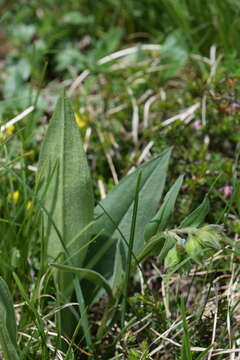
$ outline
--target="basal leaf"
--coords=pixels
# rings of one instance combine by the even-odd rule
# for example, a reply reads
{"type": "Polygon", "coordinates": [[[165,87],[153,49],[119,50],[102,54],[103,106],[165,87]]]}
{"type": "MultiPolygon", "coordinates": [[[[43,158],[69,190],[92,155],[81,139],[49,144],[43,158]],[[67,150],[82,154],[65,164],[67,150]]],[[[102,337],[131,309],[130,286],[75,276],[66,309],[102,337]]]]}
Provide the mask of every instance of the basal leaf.
{"type": "MultiPolygon", "coordinates": [[[[126,243],[129,241],[133,208],[138,171],[134,171],[120,182],[116,187],[112,189],[104,200],[102,200],[95,210],[96,224],[95,222],[93,233],[96,234],[102,231],[101,235],[89,249],[85,262],[86,267],[97,252],[108,242],[109,246],[95,265],[94,269],[101,274],[107,279],[111,279],[114,271],[116,258],[116,250],[117,244],[120,239],[121,247],[122,257],[127,258],[128,247],[126,243]],[[109,242],[109,238],[114,240],[109,242]]],[[[133,253],[136,255],[141,251],[144,245],[144,229],[146,225],[156,212],[157,207],[161,198],[166,178],[171,149],[167,149],[163,153],[141,166],[141,183],[139,191],[138,209],[136,223],[133,245],[133,253]]],[[[117,288],[116,280],[112,280],[117,288]]]]}
{"type": "MultiPolygon", "coordinates": [[[[47,254],[49,262],[55,262],[64,263],[78,267],[82,266],[87,249],[87,245],[90,239],[90,234],[89,230],[83,231],[93,219],[93,193],[90,173],[79,130],[70,103],[63,93],[58,102],[46,134],[40,154],[39,165],[39,176],[38,181],[41,185],[39,194],[44,207],[44,218],[45,236],[47,243],[47,254]]],[[[72,273],[61,272],[57,271],[54,273],[56,282],[60,291],[59,296],[63,298],[66,302],[70,300],[74,289],[79,303],[82,321],[82,325],[87,344],[91,349],[91,337],[89,329],[87,316],[85,312],[85,306],[80,286],[72,273]]],[[[66,333],[71,337],[73,333],[75,326],[73,317],[69,309],[64,309],[61,313],[62,323],[66,333]]]]}
{"type": "MultiPolygon", "coordinates": [[[[120,237],[116,226],[121,230],[126,238],[129,238],[131,223],[131,214],[132,214],[136,183],[138,172],[136,171],[127,176],[115,187],[107,194],[107,197],[100,202],[101,206],[97,206],[94,213],[97,220],[94,229],[96,233],[103,229],[104,229],[104,235],[109,236],[115,235],[118,239],[120,237]],[[109,218],[107,214],[111,214],[111,219],[109,218]],[[105,213],[102,208],[102,206],[105,210],[105,213]]],[[[171,149],[168,149],[164,152],[140,167],[142,174],[139,198],[139,205],[137,226],[135,238],[137,239],[135,242],[135,247],[140,249],[143,241],[143,236],[142,231],[150,216],[153,216],[156,211],[159,202],[161,198],[165,182],[171,151],[171,149]]]]}
{"type": "MultiPolygon", "coordinates": [[[[81,266],[84,258],[84,251],[78,252],[79,248],[83,247],[89,240],[89,231],[84,232],[73,242],[70,241],[93,219],[93,196],[91,179],[86,157],[83,148],[81,136],[72,111],[70,103],[66,97],[62,95],[59,100],[49,126],[41,149],[39,163],[39,173],[43,181],[41,194],[43,198],[42,200],[58,229],[62,237],[62,240],[71,257],[71,263],[76,266],[81,266]],[[54,172],[50,179],[49,177],[50,172],[54,172]]],[[[45,222],[46,234],[48,238],[48,253],[49,261],[54,262],[64,251],[63,246],[56,231],[52,225],[52,221],[49,217],[45,216],[45,222]]]]}

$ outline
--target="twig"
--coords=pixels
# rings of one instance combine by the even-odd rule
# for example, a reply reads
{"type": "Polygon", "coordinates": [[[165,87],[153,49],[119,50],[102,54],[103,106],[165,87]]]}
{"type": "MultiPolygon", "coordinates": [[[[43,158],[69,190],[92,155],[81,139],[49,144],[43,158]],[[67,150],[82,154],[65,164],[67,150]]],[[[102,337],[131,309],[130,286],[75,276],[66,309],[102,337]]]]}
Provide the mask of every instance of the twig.
{"type": "Polygon", "coordinates": [[[189,120],[189,116],[190,118],[200,106],[200,104],[198,101],[197,103],[182,111],[181,113],[174,116],[166,120],[161,124],[163,127],[167,126],[171,124],[177,120],[185,121],[189,120]]]}
{"type": "Polygon", "coordinates": [[[139,120],[139,109],[138,107],[136,98],[134,96],[133,92],[131,88],[128,88],[127,90],[131,100],[133,110],[132,119],[132,133],[133,141],[136,146],[138,142],[138,138],[139,120]]]}
{"type": "Polygon", "coordinates": [[[149,122],[149,113],[150,107],[158,98],[158,96],[157,95],[153,95],[155,96],[152,96],[145,102],[144,107],[144,113],[143,128],[146,128],[148,126],[149,122]]]}
{"type": "Polygon", "coordinates": [[[153,140],[152,142],[151,140],[143,150],[142,153],[139,158],[137,162],[138,165],[140,165],[146,158],[149,153],[150,150],[154,144],[153,140]]]}

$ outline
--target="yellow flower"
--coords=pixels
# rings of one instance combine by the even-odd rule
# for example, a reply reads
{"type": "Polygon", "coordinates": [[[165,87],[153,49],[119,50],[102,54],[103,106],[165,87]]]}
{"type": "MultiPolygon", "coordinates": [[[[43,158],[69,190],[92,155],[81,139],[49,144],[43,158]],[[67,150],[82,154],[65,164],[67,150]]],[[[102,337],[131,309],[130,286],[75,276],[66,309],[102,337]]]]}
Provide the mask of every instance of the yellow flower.
{"type": "Polygon", "coordinates": [[[14,125],[9,125],[6,129],[6,131],[8,135],[12,135],[14,131],[15,128],[14,125]]]}
{"type": "Polygon", "coordinates": [[[16,203],[18,201],[20,196],[20,192],[18,191],[14,191],[16,192],[10,193],[8,195],[8,199],[11,200],[12,200],[16,203]]]}
{"type": "Polygon", "coordinates": [[[29,200],[27,203],[26,208],[29,212],[33,207],[33,201],[29,200]]]}
{"type": "Polygon", "coordinates": [[[0,132],[0,139],[4,139],[3,140],[7,138],[7,135],[11,136],[13,133],[15,128],[14,125],[9,125],[5,130],[5,132],[0,132]]]}
{"type": "Polygon", "coordinates": [[[75,119],[79,127],[82,128],[86,126],[86,122],[83,117],[82,118],[79,114],[75,113],[74,116],[75,114],[75,119]]]}

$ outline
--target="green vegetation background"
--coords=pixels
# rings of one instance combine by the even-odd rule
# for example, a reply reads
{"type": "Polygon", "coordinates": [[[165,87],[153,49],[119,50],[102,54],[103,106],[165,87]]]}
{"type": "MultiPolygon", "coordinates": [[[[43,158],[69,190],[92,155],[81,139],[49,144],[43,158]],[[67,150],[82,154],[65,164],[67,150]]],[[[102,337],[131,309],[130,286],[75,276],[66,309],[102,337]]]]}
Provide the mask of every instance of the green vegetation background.
{"type": "MultiPolygon", "coordinates": [[[[239,91],[240,59],[240,2],[236,0],[184,0],[66,1],[43,0],[39,1],[0,1],[1,20],[0,25],[0,121],[5,123],[31,105],[35,105],[35,111],[16,125],[7,135],[0,135],[4,146],[0,156],[20,167],[20,176],[25,179],[29,186],[33,186],[35,173],[31,170],[37,165],[40,145],[60,89],[64,87],[69,90],[79,75],[87,69],[91,72],[82,83],[71,92],[71,97],[86,146],[97,198],[142,161],[141,156],[146,153],[144,160],[170,146],[175,146],[168,179],[171,185],[180,174],[185,173],[185,180],[172,222],[173,226],[200,203],[208,191],[212,210],[207,219],[209,223],[224,224],[228,235],[233,238],[240,233],[239,211],[240,213],[238,167],[240,131],[239,114],[240,108],[239,91]],[[161,46],[153,50],[140,50],[101,65],[98,60],[119,50],[133,47],[152,44],[161,46]],[[132,129],[136,120],[139,125],[134,137],[132,129]],[[197,108],[191,111],[193,104],[197,108]]],[[[35,231],[37,220],[29,222],[32,199],[28,199],[23,187],[13,176],[6,175],[1,169],[0,196],[0,253],[2,257],[0,271],[10,285],[15,299],[19,302],[19,295],[11,273],[15,271],[28,289],[34,275],[41,267],[35,231]],[[14,219],[15,226],[7,222],[9,218],[14,219]]],[[[144,300],[138,293],[132,300],[133,306],[131,310],[139,318],[156,309],[150,293],[144,300]],[[143,310],[137,310],[138,301],[144,303],[143,310]]],[[[208,346],[211,332],[202,331],[195,341],[196,346],[208,346]]],[[[148,332],[144,337],[136,342],[140,352],[152,338],[148,332]]],[[[217,266],[228,272],[232,263],[226,259],[217,266]]],[[[213,278],[196,281],[196,288],[209,285],[213,278]]],[[[139,358],[125,346],[128,359],[139,358]]],[[[162,308],[161,295],[155,295],[156,303],[162,308]]],[[[219,347],[225,347],[225,337],[219,339],[219,347]]],[[[26,320],[21,327],[27,327],[30,315],[25,315],[26,320]]],[[[170,297],[172,306],[177,303],[177,297],[170,297]]],[[[222,303],[224,317],[226,303],[222,303]]],[[[147,263],[145,270],[151,272],[147,263]]]]}

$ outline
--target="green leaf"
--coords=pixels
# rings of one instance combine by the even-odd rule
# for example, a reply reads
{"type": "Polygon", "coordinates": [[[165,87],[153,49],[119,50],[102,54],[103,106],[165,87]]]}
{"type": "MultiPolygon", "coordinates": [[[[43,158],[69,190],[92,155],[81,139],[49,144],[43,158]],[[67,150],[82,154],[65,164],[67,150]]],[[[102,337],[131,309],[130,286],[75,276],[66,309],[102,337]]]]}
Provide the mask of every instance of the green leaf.
{"type": "Polygon", "coordinates": [[[188,59],[188,52],[185,45],[182,40],[183,38],[181,31],[177,30],[175,30],[167,36],[162,46],[161,51],[161,55],[163,55],[163,57],[162,64],[169,65],[164,72],[164,78],[170,78],[179,74],[182,69],[186,63],[188,59]]]}
{"type": "Polygon", "coordinates": [[[12,298],[7,285],[4,280],[0,276],[0,346],[4,356],[4,359],[9,360],[15,360],[19,359],[17,348],[16,331],[16,320],[15,315],[12,298]]]}
{"type": "Polygon", "coordinates": [[[146,240],[150,239],[153,236],[158,232],[163,230],[166,228],[168,221],[174,210],[175,203],[183,181],[183,175],[179,176],[179,177],[171,188],[166,195],[164,199],[164,201],[162,205],[157,213],[147,226],[146,226],[144,235],[146,240]]]}
{"type": "Polygon", "coordinates": [[[165,235],[165,241],[160,253],[158,257],[159,261],[161,261],[165,259],[169,251],[175,246],[176,242],[176,240],[173,235],[172,235],[168,232],[167,232],[163,235],[165,235]]]}
{"type": "Polygon", "coordinates": [[[62,271],[69,272],[70,272],[79,276],[81,280],[82,279],[85,278],[105,289],[109,297],[110,302],[113,303],[114,299],[111,287],[110,286],[106,280],[98,273],[92,270],[87,269],[83,268],[80,268],[69,266],[58,264],[52,264],[50,265],[62,271]]]}
{"type": "MultiPolygon", "coordinates": [[[[90,239],[90,231],[86,230],[82,232],[93,219],[93,212],[94,206],[92,184],[86,157],[83,147],[80,131],[78,127],[70,103],[63,93],[59,100],[47,131],[40,154],[39,165],[39,183],[43,182],[40,191],[41,201],[44,207],[44,218],[45,236],[47,243],[47,256],[49,262],[67,263],[76,267],[81,267],[83,263],[87,250],[87,245],[90,239]]],[[[57,271],[54,273],[57,286],[60,290],[60,294],[65,303],[69,301],[75,287],[77,299],[80,305],[80,309],[82,320],[82,325],[87,343],[91,350],[91,336],[90,336],[87,316],[85,312],[85,306],[79,282],[77,282],[72,274],[57,271]]],[[[64,309],[61,313],[63,326],[70,337],[72,336],[75,325],[72,319],[72,315],[69,309],[64,309]]]]}
{"type": "Polygon", "coordinates": [[[120,239],[122,258],[127,258],[128,246],[126,243],[130,238],[131,223],[137,178],[140,170],[141,172],[141,182],[139,192],[138,209],[133,242],[133,252],[135,256],[142,251],[144,244],[144,229],[146,225],[154,215],[162,195],[165,182],[171,152],[171,148],[154,158],[126,177],[114,188],[108,194],[106,198],[102,200],[95,210],[96,222],[93,227],[93,234],[97,234],[103,231],[94,244],[90,246],[84,265],[88,268],[88,264],[105,245],[108,241],[109,246],[95,264],[94,269],[116,285],[116,279],[113,281],[113,274],[115,266],[115,261],[116,247],[120,239]],[[109,241],[110,237],[114,241],[109,241]]]}
{"type": "MultiPolygon", "coordinates": [[[[135,189],[138,171],[135,171],[126,177],[111,191],[109,193],[105,199],[101,201],[101,206],[96,206],[95,215],[98,218],[94,227],[95,232],[97,233],[104,228],[104,235],[118,238],[120,237],[118,229],[120,229],[125,238],[129,239],[131,224],[131,218],[135,193],[135,189]],[[111,215],[112,220],[105,214],[107,213],[111,215]],[[102,207],[105,209],[106,213],[104,213],[102,207]]],[[[143,231],[144,228],[149,219],[155,212],[162,195],[163,190],[165,183],[171,150],[169,149],[140,167],[142,174],[139,196],[138,214],[134,242],[134,252],[136,253],[141,249],[144,242],[143,231]]]]}
{"type": "Polygon", "coordinates": [[[205,218],[208,213],[210,208],[209,203],[209,201],[207,197],[206,196],[200,206],[198,207],[181,222],[180,227],[180,228],[193,227],[199,227],[203,222],[205,218]]]}
{"type": "Polygon", "coordinates": [[[162,250],[164,246],[166,240],[164,235],[162,234],[164,233],[158,233],[150,239],[139,254],[138,253],[137,259],[139,263],[145,259],[150,256],[155,256],[159,254],[162,250]]]}
{"type": "Polygon", "coordinates": [[[75,120],[74,115],[69,102],[63,93],[58,102],[54,114],[51,120],[41,149],[39,163],[39,173],[43,182],[42,189],[43,203],[50,214],[60,233],[64,244],[62,244],[50,218],[45,215],[45,228],[48,239],[48,257],[50,262],[56,261],[60,254],[68,249],[68,254],[71,258],[72,265],[81,266],[84,258],[84,251],[77,251],[89,242],[89,231],[85,231],[74,242],[70,241],[93,219],[93,195],[91,179],[86,157],[83,148],[80,132],[75,120]],[[54,172],[49,180],[49,175],[56,166],[54,172]]]}

